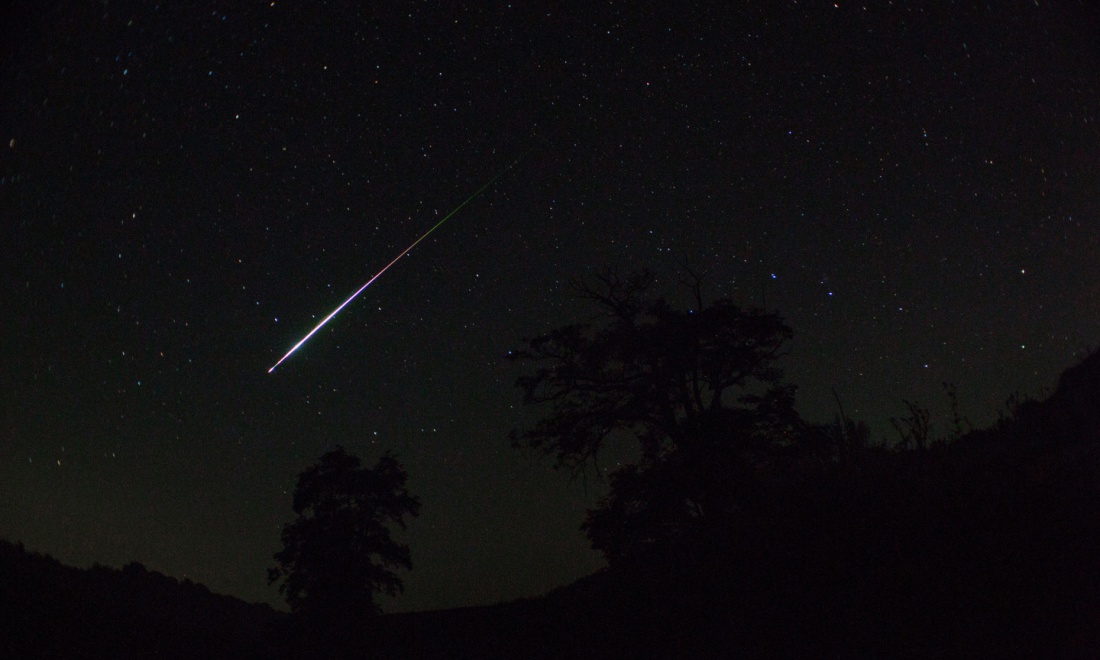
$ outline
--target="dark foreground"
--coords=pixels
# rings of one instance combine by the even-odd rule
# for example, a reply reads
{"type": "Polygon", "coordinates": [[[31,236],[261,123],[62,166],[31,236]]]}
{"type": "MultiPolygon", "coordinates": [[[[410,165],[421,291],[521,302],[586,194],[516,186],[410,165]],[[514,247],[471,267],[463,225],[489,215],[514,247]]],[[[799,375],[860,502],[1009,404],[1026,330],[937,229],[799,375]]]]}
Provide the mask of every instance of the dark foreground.
{"type": "Polygon", "coordinates": [[[1065,373],[1050,399],[1019,405],[998,425],[928,449],[899,452],[867,447],[830,464],[795,464],[758,481],[750,504],[710,546],[664,550],[636,563],[593,575],[541,598],[488,607],[384,616],[354,635],[303,626],[288,615],[210,592],[201,585],[176,580],[132,564],[122,569],[74,569],[10,543],[0,543],[0,657],[414,657],[437,658],[702,657],[732,654],[747,657],[1095,657],[1100,651],[1100,358],[1097,354],[1065,373]]]}

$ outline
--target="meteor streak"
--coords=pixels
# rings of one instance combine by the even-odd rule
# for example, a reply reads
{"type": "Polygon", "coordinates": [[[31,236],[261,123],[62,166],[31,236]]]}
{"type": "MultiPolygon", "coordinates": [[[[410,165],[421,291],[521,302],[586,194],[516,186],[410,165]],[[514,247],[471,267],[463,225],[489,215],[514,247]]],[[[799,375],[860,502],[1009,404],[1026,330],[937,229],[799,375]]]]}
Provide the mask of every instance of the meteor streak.
{"type": "Polygon", "coordinates": [[[290,356],[345,307],[350,303],[395,263],[407,254],[429,235],[490,186],[499,178],[519,161],[517,160],[503,169],[433,226],[425,232],[420,237],[385,266],[329,314],[296,344],[277,362],[267,372],[271,373],[290,356]]]}

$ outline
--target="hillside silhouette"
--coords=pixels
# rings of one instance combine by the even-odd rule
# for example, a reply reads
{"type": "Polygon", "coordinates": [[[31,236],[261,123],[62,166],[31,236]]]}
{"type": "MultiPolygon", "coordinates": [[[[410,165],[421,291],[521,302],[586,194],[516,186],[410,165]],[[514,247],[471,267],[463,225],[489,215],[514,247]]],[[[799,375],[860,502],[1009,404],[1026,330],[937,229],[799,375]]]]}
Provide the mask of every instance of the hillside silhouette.
{"type": "MultiPolygon", "coordinates": [[[[694,657],[734,654],[750,657],[826,656],[916,657],[1087,656],[1100,647],[1100,368],[1100,352],[1093,352],[1062,374],[1052,394],[1041,400],[1013,400],[995,424],[905,450],[859,442],[834,459],[794,452],[754,476],[752,505],[738,510],[730,533],[712,545],[662,548],[623,561],[542,597],[493,606],[381,616],[369,636],[354,647],[326,651],[334,656],[443,658],[694,657]]],[[[209,592],[205,587],[152,572],[141,567],[74,569],[10,543],[0,543],[0,618],[4,627],[0,653],[3,657],[84,656],[129,657],[301,657],[318,647],[308,631],[296,628],[290,615],[209,592]]],[[[844,419],[833,427],[843,435],[844,419]]]]}
{"type": "Polygon", "coordinates": [[[738,521],[739,535],[721,547],[704,549],[693,555],[658,554],[603,570],[539,599],[486,608],[387,617],[387,650],[424,657],[714,657],[715,652],[753,657],[967,657],[1092,656],[1100,643],[1100,355],[1093,353],[1063,374],[1054,393],[1044,400],[1014,401],[996,425],[906,451],[871,445],[853,450],[844,460],[826,464],[797,460],[762,479],[764,495],[738,521]]]}
{"type": "Polygon", "coordinates": [[[179,581],[133,562],[120,569],[97,566],[84,570],[65,566],[50,556],[29,552],[21,545],[0,540],[0,657],[15,658],[64,657],[109,657],[126,658],[149,657],[270,657],[272,633],[287,617],[262,604],[248,604],[236,598],[215,594],[204,586],[187,580],[179,581]]]}

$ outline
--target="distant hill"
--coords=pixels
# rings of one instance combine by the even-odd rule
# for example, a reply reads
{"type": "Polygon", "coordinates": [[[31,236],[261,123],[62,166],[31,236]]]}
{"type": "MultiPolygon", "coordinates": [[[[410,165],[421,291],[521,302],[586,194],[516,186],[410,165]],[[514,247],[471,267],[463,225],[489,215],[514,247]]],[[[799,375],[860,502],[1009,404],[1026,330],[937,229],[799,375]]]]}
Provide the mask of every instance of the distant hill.
{"type": "Polygon", "coordinates": [[[186,580],[181,582],[132,562],[120,570],[98,566],[84,570],[65,566],[51,557],[26,551],[21,545],[0,540],[0,658],[77,657],[103,657],[126,658],[149,657],[271,657],[270,632],[288,617],[265,605],[245,603],[239,599],[211,593],[205,586],[186,580]]]}

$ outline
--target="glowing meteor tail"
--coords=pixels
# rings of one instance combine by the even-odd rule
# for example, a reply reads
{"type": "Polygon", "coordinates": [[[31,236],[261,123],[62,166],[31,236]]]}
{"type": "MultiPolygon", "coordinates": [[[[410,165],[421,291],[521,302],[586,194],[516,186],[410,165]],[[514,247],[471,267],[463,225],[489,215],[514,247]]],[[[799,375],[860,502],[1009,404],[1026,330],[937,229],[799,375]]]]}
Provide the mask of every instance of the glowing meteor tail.
{"type": "Polygon", "coordinates": [[[503,169],[418,238],[412,244],[399,254],[329,314],[319,323],[267,371],[271,374],[279,365],[289,357],[327,323],[358,296],[396,262],[407,254],[429,235],[470,202],[483,192],[505,173],[522,159],[522,157],[503,169]]]}

